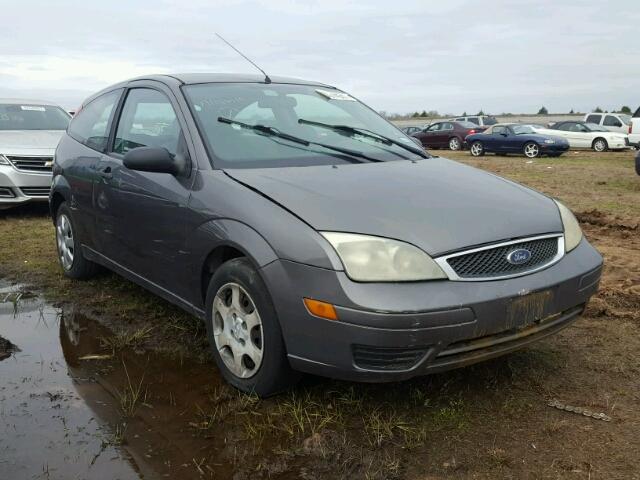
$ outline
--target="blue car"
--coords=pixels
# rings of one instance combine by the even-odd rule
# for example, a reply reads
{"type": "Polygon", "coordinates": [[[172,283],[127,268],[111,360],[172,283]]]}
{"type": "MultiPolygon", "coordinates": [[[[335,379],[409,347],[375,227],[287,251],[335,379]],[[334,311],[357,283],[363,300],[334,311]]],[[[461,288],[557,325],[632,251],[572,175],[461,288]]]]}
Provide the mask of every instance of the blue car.
{"type": "Polygon", "coordinates": [[[567,140],[560,137],[538,134],[532,126],[519,124],[496,124],[481,133],[473,134],[466,137],[466,143],[469,147],[471,155],[478,157],[488,153],[494,153],[498,155],[515,154],[523,154],[529,158],[535,158],[544,155],[555,157],[559,156],[570,148],[567,140]]]}

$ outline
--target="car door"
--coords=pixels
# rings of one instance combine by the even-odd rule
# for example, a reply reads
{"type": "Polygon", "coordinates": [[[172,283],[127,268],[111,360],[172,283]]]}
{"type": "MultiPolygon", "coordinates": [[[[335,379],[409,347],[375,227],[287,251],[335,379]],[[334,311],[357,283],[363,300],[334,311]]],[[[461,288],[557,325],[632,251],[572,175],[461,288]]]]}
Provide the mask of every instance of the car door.
{"type": "Polygon", "coordinates": [[[438,148],[438,137],[440,133],[441,123],[435,123],[427,127],[420,135],[416,135],[421,141],[424,146],[430,148],[438,148]]]}
{"type": "Polygon", "coordinates": [[[177,176],[165,173],[136,171],[123,166],[124,156],[129,150],[140,147],[162,147],[174,156],[183,155],[191,165],[188,140],[183,127],[185,123],[172,93],[168,88],[154,82],[135,85],[127,91],[125,99],[119,111],[107,157],[98,166],[103,179],[100,189],[96,192],[99,215],[98,221],[104,224],[103,235],[105,240],[102,253],[118,265],[183,298],[189,296],[182,288],[186,288],[188,269],[185,249],[189,198],[196,168],[189,168],[189,175],[177,176]]]}
{"type": "Polygon", "coordinates": [[[490,133],[486,135],[486,139],[483,140],[485,151],[490,152],[494,152],[496,153],[501,152],[503,147],[502,144],[506,136],[506,127],[499,125],[497,126],[493,126],[490,133]]]}
{"type": "Polygon", "coordinates": [[[448,148],[449,139],[454,135],[454,125],[449,122],[443,122],[437,135],[436,136],[439,148],[448,148]]]}
{"type": "Polygon", "coordinates": [[[503,139],[499,151],[503,153],[522,153],[523,144],[522,137],[515,134],[515,132],[509,127],[505,125],[503,139]]]}

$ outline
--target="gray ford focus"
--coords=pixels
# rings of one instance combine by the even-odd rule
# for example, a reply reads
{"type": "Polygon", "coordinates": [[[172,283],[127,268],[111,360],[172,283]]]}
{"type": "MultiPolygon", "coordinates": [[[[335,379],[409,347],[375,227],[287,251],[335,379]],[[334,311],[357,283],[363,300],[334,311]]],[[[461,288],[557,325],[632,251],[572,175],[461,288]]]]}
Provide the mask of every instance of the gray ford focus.
{"type": "Polygon", "coordinates": [[[356,381],[395,381],[466,365],[513,351],[561,330],[576,320],[599,285],[603,258],[584,238],[575,217],[564,205],[531,189],[463,164],[429,155],[406,135],[353,97],[329,85],[292,79],[248,75],[188,74],[143,77],[111,86],[86,100],[60,141],[55,156],[50,204],[60,262],[66,276],[84,280],[105,266],[204,320],[215,360],[226,380],[241,390],[265,396],[285,389],[303,372],[356,381]]]}

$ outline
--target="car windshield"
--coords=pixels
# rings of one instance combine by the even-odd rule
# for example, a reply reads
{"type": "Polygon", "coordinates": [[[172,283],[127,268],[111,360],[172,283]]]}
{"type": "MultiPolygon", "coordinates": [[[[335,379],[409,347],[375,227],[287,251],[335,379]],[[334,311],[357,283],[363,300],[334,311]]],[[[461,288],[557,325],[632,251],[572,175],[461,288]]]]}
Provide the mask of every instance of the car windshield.
{"type": "Polygon", "coordinates": [[[532,126],[528,125],[512,125],[511,128],[515,134],[533,134],[536,132],[535,131],[532,126]]]}
{"type": "Polygon", "coordinates": [[[489,117],[484,117],[483,121],[484,125],[488,125],[489,126],[497,124],[498,122],[496,118],[491,116],[487,116],[489,117]]]}
{"type": "Polygon", "coordinates": [[[596,132],[606,132],[609,131],[605,128],[599,125],[591,123],[587,123],[585,124],[589,131],[596,132]]]}
{"type": "Polygon", "coordinates": [[[0,130],[66,130],[71,117],[63,110],[59,107],[47,105],[41,105],[25,103],[26,104],[0,104],[0,130]]]}
{"type": "Polygon", "coordinates": [[[274,134],[276,132],[297,137],[305,140],[359,152],[377,160],[386,161],[421,157],[399,146],[376,139],[376,135],[381,135],[414,149],[416,145],[408,136],[389,123],[368,107],[341,91],[328,87],[287,84],[221,83],[206,83],[186,86],[184,90],[197,123],[217,167],[226,168],[252,168],[317,165],[354,162],[352,158],[346,154],[314,144],[305,145],[274,134]],[[252,126],[259,125],[269,129],[249,129],[226,119],[252,126]],[[349,129],[334,129],[330,126],[343,126],[361,129],[361,134],[349,129]]]}

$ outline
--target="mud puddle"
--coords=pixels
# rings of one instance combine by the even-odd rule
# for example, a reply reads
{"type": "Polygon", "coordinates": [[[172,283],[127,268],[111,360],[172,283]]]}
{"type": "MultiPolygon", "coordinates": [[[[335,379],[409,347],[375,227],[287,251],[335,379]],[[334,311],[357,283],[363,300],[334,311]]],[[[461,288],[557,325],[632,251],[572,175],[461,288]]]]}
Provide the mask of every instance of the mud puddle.
{"type": "Polygon", "coordinates": [[[18,288],[0,285],[0,338],[6,339],[7,353],[0,362],[0,478],[84,478],[127,479],[150,478],[231,478],[242,451],[237,445],[242,435],[241,429],[223,428],[212,411],[219,412],[221,402],[237,394],[222,384],[214,366],[191,363],[152,353],[126,348],[116,351],[107,339],[114,338],[113,333],[97,322],[68,309],[58,308],[18,288]]]}

